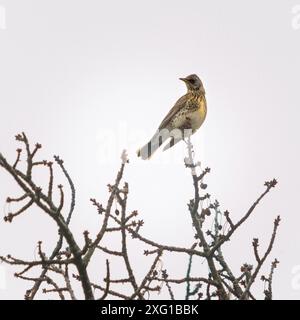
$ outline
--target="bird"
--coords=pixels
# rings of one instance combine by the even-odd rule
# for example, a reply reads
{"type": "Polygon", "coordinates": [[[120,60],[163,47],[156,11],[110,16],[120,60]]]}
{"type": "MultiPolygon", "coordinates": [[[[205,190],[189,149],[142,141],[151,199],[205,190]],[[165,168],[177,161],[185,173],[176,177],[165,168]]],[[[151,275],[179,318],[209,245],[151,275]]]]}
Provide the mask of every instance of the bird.
{"type": "Polygon", "coordinates": [[[169,142],[164,146],[163,151],[167,150],[179,142],[195,133],[201,126],[206,119],[207,111],[207,105],[204,86],[200,78],[196,74],[192,74],[178,79],[185,83],[187,89],[187,93],[178,99],[175,104],[164,118],[152,138],[141,148],[137,152],[137,156],[144,160],[149,159],[160,147],[163,143],[169,140],[169,142]]]}

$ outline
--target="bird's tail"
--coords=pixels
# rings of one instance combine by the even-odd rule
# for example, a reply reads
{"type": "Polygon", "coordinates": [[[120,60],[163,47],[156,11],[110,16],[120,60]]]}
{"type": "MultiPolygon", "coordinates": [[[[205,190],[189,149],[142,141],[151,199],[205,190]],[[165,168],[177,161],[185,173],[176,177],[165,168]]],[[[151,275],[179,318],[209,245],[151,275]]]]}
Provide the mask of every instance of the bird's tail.
{"type": "Polygon", "coordinates": [[[155,152],[170,136],[169,131],[167,130],[159,130],[161,131],[157,131],[147,144],[146,144],[141,148],[137,151],[137,156],[142,158],[143,160],[150,159],[150,158],[155,152]]]}

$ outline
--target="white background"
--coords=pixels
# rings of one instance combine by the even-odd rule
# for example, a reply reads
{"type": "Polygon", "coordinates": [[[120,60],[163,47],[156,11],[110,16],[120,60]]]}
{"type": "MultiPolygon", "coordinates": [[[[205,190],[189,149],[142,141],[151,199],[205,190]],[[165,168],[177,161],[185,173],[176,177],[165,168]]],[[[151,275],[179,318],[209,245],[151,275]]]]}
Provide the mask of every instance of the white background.
{"type": "MultiPolygon", "coordinates": [[[[295,266],[300,265],[299,200],[300,181],[299,122],[300,31],[295,7],[298,1],[222,1],[170,0],[134,1],[14,0],[0,1],[6,12],[6,28],[0,30],[0,150],[12,162],[18,145],[14,140],[14,134],[25,131],[30,139],[43,144],[42,158],[51,158],[53,154],[60,154],[76,184],[78,194],[76,211],[71,227],[82,244],[82,230],[89,229],[93,237],[99,228],[99,218],[89,203],[89,197],[95,197],[105,203],[107,196],[106,184],[113,181],[119,165],[121,151],[126,147],[131,161],[124,176],[130,185],[129,210],[138,209],[145,222],[143,234],[158,242],[181,246],[190,246],[194,241],[192,228],[186,205],[193,193],[190,175],[183,165],[184,143],[165,153],[158,152],[152,160],[143,162],[135,157],[135,150],[149,139],[162,119],[178,98],[185,93],[185,87],[177,78],[196,72],[201,78],[207,91],[208,115],[205,123],[193,138],[197,156],[204,167],[209,166],[213,169],[207,180],[210,193],[220,201],[222,210],[229,209],[234,220],[241,217],[262,191],[264,181],[276,177],[280,184],[263,202],[247,224],[242,227],[226,248],[225,253],[237,274],[243,262],[254,263],[251,242],[253,237],[260,237],[260,250],[264,249],[271,234],[273,220],[278,213],[283,219],[271,258],[277,257],[280,263],[274,277],[274,299],[300,299],[299,286],[293,284],[295,266]]],[[[55,243],[55,225],[34,208],[10,224],[0,223],[0,255],[10,254],[25,259],[34,259],[37,240],[44,240],[45,251],[50,252],[55,243]]],[[[13,278],[14,268],[6,267],[6,290],[0,290],[0,299],[22,298],[30,284],[13,278]]],[[[0,206],[4,216],[9,211],[4,201],[8,195],[19,195],[17,186],[5,172],[0,170],[0,206]]],[[[166,257],[163,265],[179,275],[185,275],[187,256],[177,256],[176,260],[166,257]]],[[[151,259],[137,254],[132,243],[132,259],[140,277],[146,272],[144,260],[151,264],[151,259]]],[[[96,280],[104,278],[104,260],[90,270],[96,280]]],[[[256,292],[263,293],[263,284],[258,280],[256,292]]],[[[116,278],[121,273],[116,264],[112,271],[116,278]]],[[[176,298],[182,298],[184,293],[179,290],[176,298]]],[[[265,271],[269,269],[270,259],[265,271]]]]}

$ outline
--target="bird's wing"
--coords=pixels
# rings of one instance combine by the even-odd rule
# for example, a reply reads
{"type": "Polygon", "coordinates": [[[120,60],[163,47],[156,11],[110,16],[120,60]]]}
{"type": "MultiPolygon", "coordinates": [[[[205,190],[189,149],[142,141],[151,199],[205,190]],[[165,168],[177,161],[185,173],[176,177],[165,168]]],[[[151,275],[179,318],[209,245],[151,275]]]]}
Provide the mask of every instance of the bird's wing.
{"type": "Polygon", "coordinates": [[[188,99],[188,94],[187,94],[178,99],[178,100],[169,112],[165,117],[161,123],[159,127],[159,131],[160,130],[166,127],[168,124],[170,120],[186,103],[188,99]]]}

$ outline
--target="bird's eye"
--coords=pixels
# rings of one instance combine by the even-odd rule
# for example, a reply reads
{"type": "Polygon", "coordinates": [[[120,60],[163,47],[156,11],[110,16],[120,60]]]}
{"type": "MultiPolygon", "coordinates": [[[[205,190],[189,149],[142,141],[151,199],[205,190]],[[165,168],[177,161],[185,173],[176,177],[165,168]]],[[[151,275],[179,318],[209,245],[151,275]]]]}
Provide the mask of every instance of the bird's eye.
{"type": "Polygon", "coordinates": [[[195,80],[194,79],[190,79],[189,81],[191,84],[195,84],[195,80]]]}

